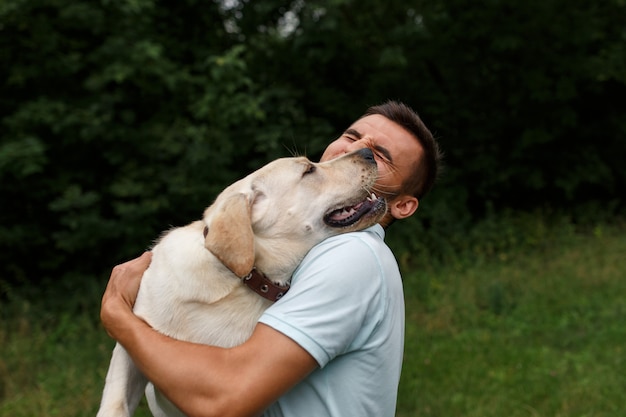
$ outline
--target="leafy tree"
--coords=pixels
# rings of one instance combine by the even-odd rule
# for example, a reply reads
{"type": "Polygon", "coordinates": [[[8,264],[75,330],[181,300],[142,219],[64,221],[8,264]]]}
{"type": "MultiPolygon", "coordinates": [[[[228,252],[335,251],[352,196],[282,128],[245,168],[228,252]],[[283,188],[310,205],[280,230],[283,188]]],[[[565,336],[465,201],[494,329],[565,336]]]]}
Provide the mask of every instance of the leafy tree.
{"type": "Polygon", "coordinates": [[[0,158],[3,203],[0,239],[4,279],[35,281],[65,273],[101,273],[101,269],[142,250],[167,224],[180,224],[198,217],[220,188],[250,167],[240,162],[255,152],[251,138],[263,116],[260,96],[242,56],[246,48],[228,40],[217,5],[192,2],[177,2],[164,6],[153,1],[83,2],[61,1],[6,2],[0,14],[2,21],[2,112],[0,158]]]}
{"type": "Polygon", "coordinates": [[[74,276],[105,275],[110,266],[140,252],[167,225],[179,225],[197,218],[223,186],[273,158],[299,152],[317,158],[325,145],[369,106],[394,98],[414,106],[442,143],[449,167],[441,185],[420,206],[419,217],[398,233],[402,257],[427,243],[439,249],[446,246],[438,236],[448,236],[495,209],[530,208],[545,205],[571,207],[593,199],[605,205],[620,200],[626,189],[626,173],[621,166],[626,149],[626,28],[623,23],[626,5],[620,0],[598,2],[551,0],[519,2],[492,0],[377,1],[373,0],[215,1],[122,0],[118,1],[7,0],[0,4],[0,256],[0,283],[35,282],[62,277],[69,287],[77,281],[74,276]]]}
{"type": "Polygon", "coordinates": [[[516,3],[493,1],[471,2],[451,0],[445,2],[445,7],[430,15],[425,24],[431,33],[428,61],[431,66],[433,84],[445,93],[446,112],[435,116],[442,121],[442,132],[449,142],[446,148],[451,163],[457,167],[454,178],[475,188],[472,193],[475,200],[490,200],[501,206],[534,206],[543,202],[570,205],[592,197],[607,199],[625,187],[624,173],[613,156],[623,151],[626,133],[622,120],[626,107],[614,98],[626,92],[626,49],[623,41],[626,33],[620,17],[624,15],[624,4],[617,1],[597,3],[582,1],[535,1],[516,3]]]}

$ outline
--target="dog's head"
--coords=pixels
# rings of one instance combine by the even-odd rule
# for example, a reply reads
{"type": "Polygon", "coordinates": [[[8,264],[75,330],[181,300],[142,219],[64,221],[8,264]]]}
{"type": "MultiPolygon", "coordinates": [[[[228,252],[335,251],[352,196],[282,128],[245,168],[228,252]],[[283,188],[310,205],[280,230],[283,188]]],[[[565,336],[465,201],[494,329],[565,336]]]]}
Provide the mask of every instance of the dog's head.
{"type": "Polygon", "coordinates": [[[208,228],[205,245],[215,256],[238,276],[243,276],[249,273],[262,251],[264,264],[278,264],[290,274],[309,249],[326,238],[335,235],[368,227],[379,221],[386,212],[386,203],[384,199],[373,194],[371,189],[377,179],[377,168],[372,152],[368,149],[363,149],[323,163],[315,163],[303,157],[277,159],[225,189],[205,212],[204,220],[208,228]]]}

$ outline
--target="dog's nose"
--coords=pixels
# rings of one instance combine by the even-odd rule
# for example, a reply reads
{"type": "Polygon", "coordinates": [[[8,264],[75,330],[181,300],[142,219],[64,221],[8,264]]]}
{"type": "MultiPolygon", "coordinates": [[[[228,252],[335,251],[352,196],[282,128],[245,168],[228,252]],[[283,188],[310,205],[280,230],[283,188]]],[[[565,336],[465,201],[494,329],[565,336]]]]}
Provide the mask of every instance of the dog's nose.
{"type": "Polygon", "coordinates": [[[366,161],[372,163],[376,163],[373,152],[368,148],[363,148],[359,150],[355,153],[357,154],[366,161]]]}

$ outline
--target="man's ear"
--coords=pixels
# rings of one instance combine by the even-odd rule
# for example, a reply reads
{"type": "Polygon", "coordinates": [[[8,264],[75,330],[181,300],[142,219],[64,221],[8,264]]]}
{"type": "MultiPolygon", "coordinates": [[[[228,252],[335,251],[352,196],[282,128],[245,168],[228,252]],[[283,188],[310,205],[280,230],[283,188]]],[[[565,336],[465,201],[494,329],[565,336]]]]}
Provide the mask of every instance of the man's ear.
{"type": "Polygon", "coordinates": [[[205,238],[205,247],[211,252],[227,267],[239,277],[247,275],[253,268],[255,259],[254,238],[251,222],[251,203],[246,195],[240,193],[232,196],[224,202],[212,220],[205,238]]]}
{"type": "Polygon", "coordinates": [[[392,200],[391,202],[388,202],[389,206],[389,210],[392,216],[396,219],[403,219],[409,217],[414,214],[417,209],[419,205],[419,201],[416,197],[408,195],[400,195],[392,200]]]}

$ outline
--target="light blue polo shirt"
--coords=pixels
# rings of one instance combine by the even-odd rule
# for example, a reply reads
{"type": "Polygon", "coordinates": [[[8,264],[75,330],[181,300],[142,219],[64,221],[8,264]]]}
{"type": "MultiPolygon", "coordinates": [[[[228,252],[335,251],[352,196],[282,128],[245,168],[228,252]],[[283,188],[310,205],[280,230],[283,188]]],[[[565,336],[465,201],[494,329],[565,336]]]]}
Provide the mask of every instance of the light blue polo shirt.
{"type": "Polygon", "coordinates": [[[393,417],[395,413],[398,387],[403,356],[405,311],[402,284],[396,260],[384,241],[384,230],[379,224],[364,231],[349,233],[327,239],[313,248],[307,255],[293,275],[291,290],[265,312],[259,321],[290,337],[314,357],[320,367],[282,397],[263,414],[267,417],[317,417],[324,416],[393,417]]]}

